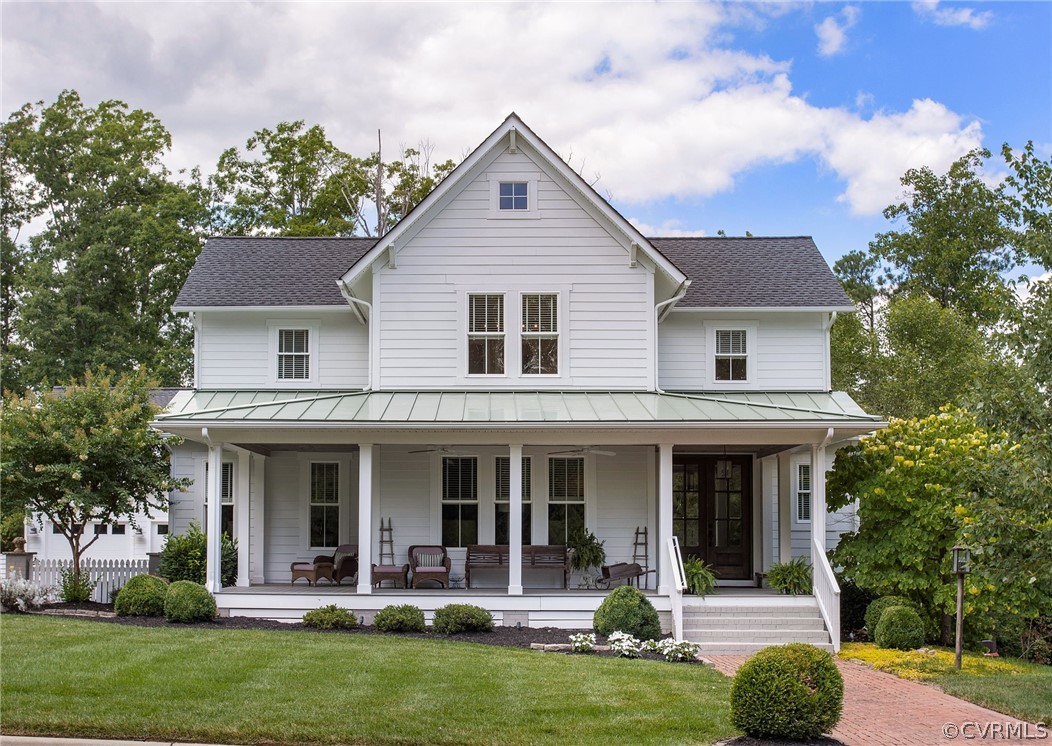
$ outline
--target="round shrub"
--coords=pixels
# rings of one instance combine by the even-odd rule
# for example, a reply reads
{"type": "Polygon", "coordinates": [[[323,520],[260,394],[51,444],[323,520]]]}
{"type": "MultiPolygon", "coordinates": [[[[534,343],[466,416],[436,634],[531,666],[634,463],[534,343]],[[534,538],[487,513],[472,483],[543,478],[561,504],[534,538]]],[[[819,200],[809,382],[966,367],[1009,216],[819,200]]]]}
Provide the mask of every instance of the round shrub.
{"type": "Polygon", "coordinates": [[[407,605],[390,605],[377,612],[374,619],[374,624],[377,629],[384,632],[426,632],[424,612],[416,606],[405,604],[407,605]]]}
{"type": "MultiPolygon", "coordinates": [[[[167,621],[178,623],[190,623],[202,621],[211,621],[217,615],[217,608],[215,600],[211,593],[202,585],[187,580],[175,581],[170,585],[164,603],[164,613],[167,621]]],[[[127,585],[118,598],[123,598],[127,585]]]]}
{"type": "Polygon", "coordinates": [[[874,637],[876,628],[884,611],[893,606],[912,606],[908,599],[898,596],[883,596],[870,603],[866,610],[864,619],[866,627],[871,639],[874,637]]]}
{"type": "Polygon", "coordinates": [[[876,627],[874,639],[878,647],[905,650],[913,650],[921,646],[925,640],[925,625],[915,610],[905,606],[893,606],[884,610],[876,627]]]}
{"type": "Polygon", "coordinates": [[[334,629],[352,629],[358,626],[358,620],[349,610],[332,604],[307,612],[303,618],[303,626],[327,630],[334,629]]]}
{"type": "Polygon", "coordinates": [[[616,631],[624,632],[642,640],[655,640],[661,636],[661,629],[658,615],[653,606],[641,591],[631,586],[620,586],[612,591],[602,602],[593,617],[593,628],[597,633],[608,637],[616,631]]]}
{"type": "MultiPolygon", "coordinates": [[[[205,583],[207,544],[207,537],[196,523],[190,523],[185,534],[169,534],[159,557],[159,574],[170,582],[188,580],[201,584],[205,583]]],[[[236,584],[238,559],[237,542],[225,533],[221,537],[221,580],[223,588],[236,584]]]]}
{"type": "Polygon", "coordinates": [[[165,613],[165,601],[169,583],[162,578],[147,574],[141,574],[133,577],[122,587],[114,600],[114,612],[120,616],[159,616],[165,613]]]}
{"type": "Polygon", "coordinates": [[[493,616],[486,610],[476,606],[465,604],[450,604],[435,610],[432,628],[437,633],[450,635],[468,632],[489,632],[494,629],[493,616]]]}
{"type": "Polygon", "coordinates": [[[843,679],[829,653],[807,644],[795,643],[763,649],[743,664],[735,676],[731,693],[732,720],[735,726],[754,738],[781,738],[804,740],[830,732],[840,719],[843,701],[843,679]]]}

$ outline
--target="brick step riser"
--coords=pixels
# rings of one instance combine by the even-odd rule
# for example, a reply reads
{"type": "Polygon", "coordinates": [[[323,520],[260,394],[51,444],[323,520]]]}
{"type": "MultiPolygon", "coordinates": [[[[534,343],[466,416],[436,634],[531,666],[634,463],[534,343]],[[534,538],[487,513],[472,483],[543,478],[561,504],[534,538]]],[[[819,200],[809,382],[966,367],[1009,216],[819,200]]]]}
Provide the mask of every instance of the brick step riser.
{"type": "Polygon", "coordinates": [[[697,618],[690,618],[684,617],[684,624],[685,628],[709,629],[826,629],[823,620],[819,618],[814,619],[808,618],[795,618],[752,620],[730,621],[723,619],[697,618]]]}
{"type": "Polygon", "coordinates": [[[782,617],[793,616],[813,616],[820,615],[820,611],[816,608],[810,607],[793,608],[763,607],[759,608],[719,607],[709,609],[703,608],[692,608],[686,607],[682,610],[684,615],[711,616],[755,617],[774,616],[782,617]]]}
{"type": "Polygon", "coordinates": [[[693,642],[731,642],[738,643],[769,642],[775,644],[782,644],[794,642],[821,643],[829,643],[829,637],[825,631],[811,630],[758,631],[754,630],[742,631],[721,630],[717,631],[707,631],[685,630],[684,637],[693,642]]]}
{"type": "MultiPolygon", "coordinates": [[[[750,655],[764,648],[779,644],[777,643],[726,644],[718,643],[701,643],[699,653],[703,657],[721,655],[750,655]]],[[[833,648],[831,643],[815,644],[816,647],[832,653],[833,648]]]]}

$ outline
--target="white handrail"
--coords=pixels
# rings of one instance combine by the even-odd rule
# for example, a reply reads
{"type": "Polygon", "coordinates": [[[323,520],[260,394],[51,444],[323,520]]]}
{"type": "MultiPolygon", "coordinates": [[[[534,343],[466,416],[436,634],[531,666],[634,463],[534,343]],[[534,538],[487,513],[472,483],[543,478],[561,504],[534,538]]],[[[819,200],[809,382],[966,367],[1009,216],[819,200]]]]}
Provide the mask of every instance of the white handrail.
{"type": "Polygon", "coordinates": [[[687,586],[679,543],[677,536],[672,536],[668,541],[668,547],[671,561],[673,581],[670,587],[669,594],[672,614],[673,628],[673,633],[676,640],[683,640],[683,628],[682,595],[687,586]]]}
{"type": "Polygon", "coordinates": [[[840,590],[835,578],[834,572],[823,548],[817,538],[812,538],[813,593],[824,621],[829,632],[834,652],[840,652],[840,590]]]}

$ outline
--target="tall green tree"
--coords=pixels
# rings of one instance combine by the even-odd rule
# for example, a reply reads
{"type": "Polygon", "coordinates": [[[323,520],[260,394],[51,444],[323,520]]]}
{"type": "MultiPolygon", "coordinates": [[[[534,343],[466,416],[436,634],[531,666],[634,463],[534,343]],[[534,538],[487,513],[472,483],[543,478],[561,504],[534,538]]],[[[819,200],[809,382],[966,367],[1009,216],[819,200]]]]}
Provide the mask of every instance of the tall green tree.
{"type": "Polygon", "coordinates": [[[167,509],[169,492],[187,487],[190,481],[171,477],[169,466],[169,456],[163,435],[149,425],[159,410],[148,400],[151,383],[142,371],[117,378],[105,372],[88,373],[81,382],[71,382],[63,391],[31,392],[24,396],[9,394],[3,402],[2,423],[2,484],[5,504],[48,517],[70,544],[75,582],[79,582],[81,557],[99,537],[84,530],[89,521],[111,523],[121,517],[134,518],[136,513],[167,509]]]}
{"type": "Polygon", "coordinates": [[[1032,260],[1043,265],[1046,270],[1052,270],[1052,157],[1043,160],[1035,154],[1034,142],[1030,141],[1017,155],[1006,143],[1002,148],[1002,155],[1011,172],[1001,187],[1001,193],[1014,211],[1018,230],[1017,243],[1024,254],[1032,260]]]}
{"type": "Polygon", "coordinates": [[[167,386],[186,382],[191,372],[191,330],[186,319],[175,316],[170,308],[198,253],[208,216],[199,183],[178,183],[160,161],[171,146],[171,136],[155,116],[117,101],[104,101],[94,107],[86,106],[75,91],[64,91],[53,104],[25,104],[2,125],[5,171],[15,174],[15,183],[22,186],[14,200],[21,225],[35,218],[45,226],[25,242],[5,240],[5,250],[22,260],[17,284],[17,317],[8,316],[10,346],[15,338],[22,349],[21,382],[27,386],[81,375],[85,369],[103,365],[121,373],[145,366],[167,386]]]}

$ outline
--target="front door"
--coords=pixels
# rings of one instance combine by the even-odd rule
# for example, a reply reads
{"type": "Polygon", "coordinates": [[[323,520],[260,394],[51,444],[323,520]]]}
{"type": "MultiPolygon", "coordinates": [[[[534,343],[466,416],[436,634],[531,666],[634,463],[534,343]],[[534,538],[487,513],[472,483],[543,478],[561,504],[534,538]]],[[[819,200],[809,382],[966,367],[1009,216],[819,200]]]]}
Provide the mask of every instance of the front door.
{"type": "Polygon", "coordinates": [[[751,456],[708,456],[676,455],[673,459],[673,532],[678,537],[683,557],[698,556],[713,567],[720,580],[750,580],[752,575],[751,558],[751,456]]]}

